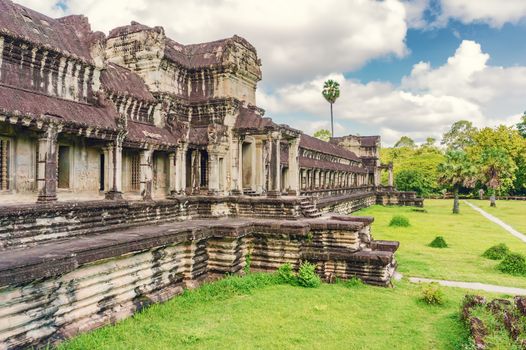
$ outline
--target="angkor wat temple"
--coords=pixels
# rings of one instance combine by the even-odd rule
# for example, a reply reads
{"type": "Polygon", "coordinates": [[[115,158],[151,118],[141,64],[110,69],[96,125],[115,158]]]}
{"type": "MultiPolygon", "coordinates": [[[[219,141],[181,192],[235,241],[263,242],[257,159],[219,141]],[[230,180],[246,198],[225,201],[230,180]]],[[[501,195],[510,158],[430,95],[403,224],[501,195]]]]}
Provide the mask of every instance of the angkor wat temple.
{"type": "Polygon", "coordinates": [[[297,266],[303,259],[316,263],[319,274],[327,280],[357,276],[368,283],[388,286],[396,266],[394,255],[399,243],[373,240],[370,229],[373,218],[348,216],[352,211],[374,204],[423,205],[413,192],[397,192],[392,185],[392,166],[379,164],[379,136],[346,136],[323,142],[286,125],[274,123],[256,104],[256,86],[262,76],[256,48],[239,36],[202,44],[182,45],[167,37],[162,27],[149,27],[135,22],[113,30],[107,35],[91,30],[87,17],[75,16],[53,19],[6,0],[0,0],[0,256],[0,348],[16,348],[63,339],[128,316],[148,303],[161,301],[213,277],[242,271],[249,255],[252,269],[270,271],[287,262],[297,266]],[[389,185],[381,186],[381,170],[389,171],[389,185]]]}

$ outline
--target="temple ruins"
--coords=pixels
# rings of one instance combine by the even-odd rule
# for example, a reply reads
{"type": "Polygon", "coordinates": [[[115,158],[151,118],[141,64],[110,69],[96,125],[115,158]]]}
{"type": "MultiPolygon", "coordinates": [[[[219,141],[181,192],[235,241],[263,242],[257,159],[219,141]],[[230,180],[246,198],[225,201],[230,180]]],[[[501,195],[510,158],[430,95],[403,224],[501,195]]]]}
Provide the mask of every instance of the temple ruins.
{"type": "Polygon", "coordinates": [[[129,316],[149,303],[162,301],[210,279],[229,273],[241,273],[249,255],[252,270],[273,271],[286,261],[296,266],[305,259],[316,264],[318,273],[327,281],[356,276],[371,284],[389,287],[396,265],[394,255],[399,243],[374,240],[371,233],[372,218],[348,216],[354,211],[373,204],[423,206],[423,201],[412,192],[398,192],[393,186],[392,166],[379,163],[380,136],[350,136],[321,141],[289,126],[272,122],[257,105],[255,90],[263,75],[256,49],[240,36],[195,45],[183,45],[169,38],[162,27],[149,27],[136,22],[113,29],[108,35],[92,31],[87,18],[79,15],[53,19],[7,0],[0,0],[0,201],[0,349],[10,349],[58,341],[129,316]],[[389,171],[389,184],[381,184],[381,171],[389,171]]]}

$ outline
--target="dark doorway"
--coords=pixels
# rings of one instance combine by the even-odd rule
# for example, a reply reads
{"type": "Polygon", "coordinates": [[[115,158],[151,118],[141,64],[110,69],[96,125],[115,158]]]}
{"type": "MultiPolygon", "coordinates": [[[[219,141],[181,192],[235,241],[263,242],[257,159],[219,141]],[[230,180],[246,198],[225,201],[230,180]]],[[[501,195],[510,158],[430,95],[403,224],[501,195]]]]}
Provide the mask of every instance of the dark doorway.
{"type": "Polygon", "coordinates": [[[192,188],[192,150],[188,150],[186,154],[186,188],[192,188]]]}
{"type": "Polygon", "coordinates": [[[208,152],[206,151],[201,151],[201,157],[200,162],[201,160],[200,183],[200,187],[203,188],[207,188],[208,186],[207,165],[208,167],[208,152]]]}
{"type": "Polygon", "coordinates": [[[99,183],[99,189],[100,191],[104,191],[105,189],[105,158],[104,154],[100,154],[100,164],[99,183]]]}
{"type": "Polygon", "coordinates": [[[70,187],[70,146],[59,146],[58,159],[58,188],[64,188],[66,189],[70,187]]]}

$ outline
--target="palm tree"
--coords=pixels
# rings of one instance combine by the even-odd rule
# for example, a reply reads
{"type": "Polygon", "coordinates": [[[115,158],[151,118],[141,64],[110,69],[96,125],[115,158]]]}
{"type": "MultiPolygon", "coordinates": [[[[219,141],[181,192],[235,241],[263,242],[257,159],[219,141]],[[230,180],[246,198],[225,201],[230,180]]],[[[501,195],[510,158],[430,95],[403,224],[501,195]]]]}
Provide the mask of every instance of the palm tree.
{"type": "Polygon", "coordinates": [[[516,170],[516,166],[507,151],[500,147],[493,147],[483,151],[480,158],[481,167],[481,171],[485,179],[487,187],[491,190],[490,199],[490,207],[496,207],[496,190],[501,187],[503,180],[509,173],[513,174],[516,170]]]}
{"type": "Polygon", "coordinates": [[[333,105],[336,101],[337,99],[340,95],[340,88],[339,83],[333,80],[329,79],[324,83],[324,87],[323,88],[322,93],[325,99],[330,103],[331,121],[331,136],[334,137],[333,118],[333,105]]]}
{"type": "Polygon", "coordinates": [[[467,155],[464,151],[456,150],[449,150],[445,156],[445,161],[438,166],[439,177],[438,178],[438,182],[452,189],[454,193],[453,214],[459,214],[459,203],[458,192],[461,187],[466,187],[471,188],[476,184],[478,171],[476,167],[469,159],[467,155]]]}

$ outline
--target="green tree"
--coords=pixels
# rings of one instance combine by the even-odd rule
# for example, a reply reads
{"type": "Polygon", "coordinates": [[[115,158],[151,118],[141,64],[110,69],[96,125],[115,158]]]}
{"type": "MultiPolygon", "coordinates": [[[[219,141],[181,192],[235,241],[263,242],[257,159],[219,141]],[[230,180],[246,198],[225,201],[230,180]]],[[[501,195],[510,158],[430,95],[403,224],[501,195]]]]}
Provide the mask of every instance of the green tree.
{"type": "Polygon", "coordinates": [[[522,115],[521,120],[516,126],[520,134],[523,138],[526,138],[526,110],[523,114],[523,117],[522,115]]]}
{"type": "Polygon", "coordinates": [[[472,160],[481,164],[481,169],[489,170],[487,162],[493,163],[497,166],[496,162],[507,162],[507,168],[499,174],[500,182],[499,186],[493,189],[489,184],[488,174],[483,172],[481,174],[482,184],[488,187],[490,193],[496,190],[506,193],[522,193],[526,188],[526,177],[522,176],[526,173],[526,139],[521,136],[518,130],[503,125],[493,128],[487,127],[479,130],[473,134],[472,143],[467,149],[468,155],[472,160]]]}
{"type": "Polygon", "coordinates": [[[425,146],[430,147],[434,147],[436,142],[436,139],[432,137],[428,137],[427,139],[426,137],[426,141],[424,145],[425,146]]]}
{"type": "Polygon", "coordinates": [[[438,172],[439,174],[438,179],[439,183],[454,191],[453,214],[459,214],[459,201],[458,194],[461,187],[472,188],[476,184],[478,171],[475,164],[473,164],[466,153],[461,150],[451,150],[445,153],[445,161],[438,166],[438,172]]]}
{"type": "Polygon", "coordinates": [[[331,121],[331,136],[334,137],[333,116],[333,105],[336,101],[337,99],[340,95],[340,87],[339,83],[333,80],[330,79],[325,82],[323,87],[322,94],[327,101],[330,105],[331,121]]]}
{"type": "Polygon", "coordinates": [[[507,188],[513,184],[514,174],[517,169],[517,167],[510,154],[503,147],[491,147],[483,150],[480,159],[480,164],[481,174],[483,175],[486,186],[491,189],[490,200],[490,206],[495,207],[496,205],[496,191],[502,187],[507,188]]]}
{"type": "Polygon", "coordinates": [[[426,176],[426,172],[420,169],[403,169],[396,174],[395,179],[395,185],[398,190],[405,191],[415,191],[419,196],[423,196],[425,197],[429,195],[433,192],[434,187],[432,182],[428,176],[426,176]]]}
{"type": "Polygon", "coordinates": [[[313,134],[314,137],[327,142],[330,140],[331,135],[329,131],[325,129],[321,129],[317,131],[313,134]]]}
{"type": "Polygon", "coordinates": [[[443,134],[441,144],[445,145],[449,150],[462,150],[473,143],[472,139],[473,135],[477,130],[470,121],[465,120],[461,120],[452,124],[450,130],[443,134]]]}
{"type": "Polygon", "coordinates": [[[399,141],[396,142],[394,146],[396,148],[406,147],[411,148],[415,148],[415,144],[414,140],[407,136],[402,136],[399,141]]]}
{"type": "MultiPolygon", "coordinates": [[[[421,173],[426,177],[426,185],[416,192],[418,192],[425,196],[439,193],[440,188],[437,182],[438,173],[437,166],[443,161],[444,157],[442,150],[436,147],[422,146],[417,148],[410,148],[406,147],[396,148],[380,148],[380,154],[381,162],[385,164],[392,162],[394,166],[394,177],[397,188],[402,189],[408,189],[407,181],[411,181],[409,174],[402,174],[402,179],[398,179],[401,173],[406,173],[404,171],[415,172],[419,175],[414,175],[417,179],[421,173]]],[[[387,180],[387,175],[384,171],[382,174],[382,184],[387,180]]]]}

